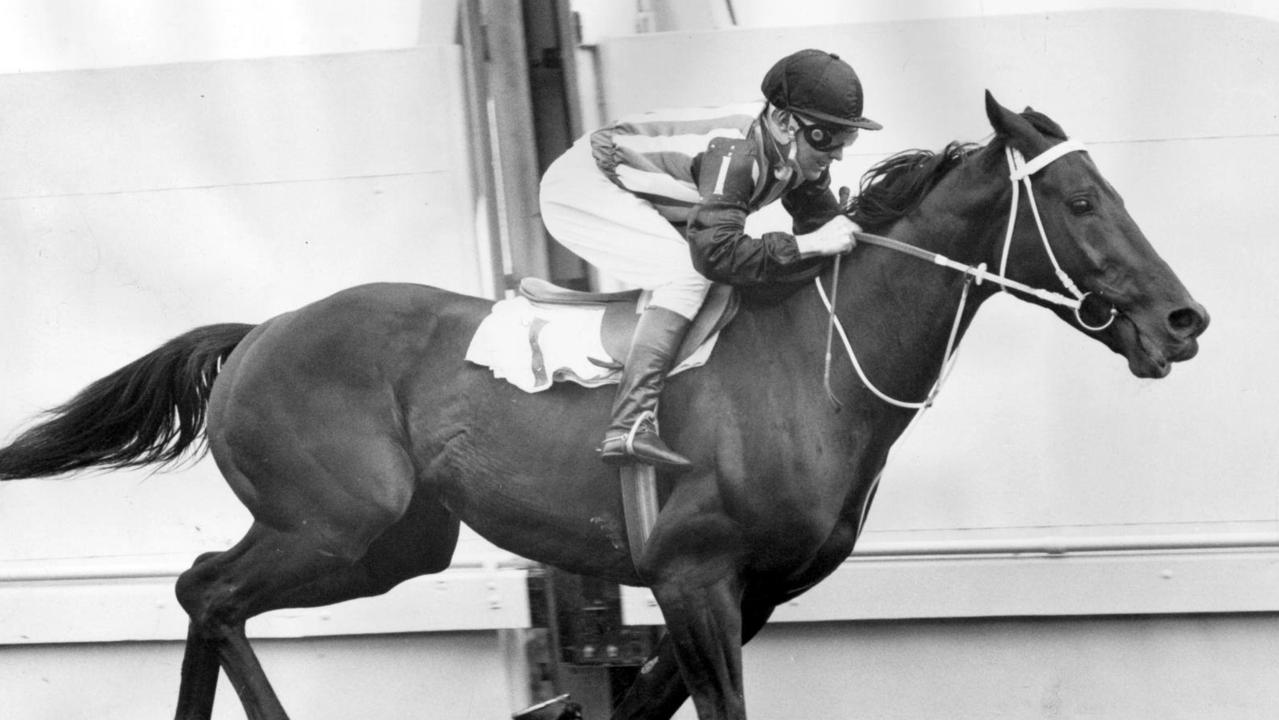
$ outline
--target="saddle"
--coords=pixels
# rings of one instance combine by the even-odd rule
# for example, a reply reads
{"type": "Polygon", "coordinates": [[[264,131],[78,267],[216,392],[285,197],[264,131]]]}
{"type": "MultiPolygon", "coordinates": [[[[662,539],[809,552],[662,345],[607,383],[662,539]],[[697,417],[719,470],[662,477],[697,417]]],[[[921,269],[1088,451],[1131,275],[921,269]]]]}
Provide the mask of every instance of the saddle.
{"type": "MultiPolygon", "coordinates": [[[[612,361],[620,367],[628,354],[639,318],[637,307],[642,294],[641,290],[634,290],[604,293],[579,291],[561,287],[544,280],[530,277],[520,280],[517,293],[534,304],[575,306],[584,305],[604,306],[604,313],[600,329],[600,341],[612,361]]],[[[677,366],[691,356],[730,321],[737,311],[739,299],[731,286],[714,283],[688,331],[675,357],[673,366],[677,366]]]]}
{"type": "MultiPolygon", "coordinates": [[[[497,378],[504,379],[528,393],[548,389],[555,381],[566,380],[588,387],[618,383],[637,325],[642,294],[640,290],[606,293],[583,292],[562,288],[543,280],[528,277],[520,282],[516,296],[498,302],[476,330],[466,354],[467,361],[489,368],[497,378]]],[[[669,375],[705,364],[719,332],[737,312],[739,300],[731,286],[715,284],[683,340],[669,375]]]]}

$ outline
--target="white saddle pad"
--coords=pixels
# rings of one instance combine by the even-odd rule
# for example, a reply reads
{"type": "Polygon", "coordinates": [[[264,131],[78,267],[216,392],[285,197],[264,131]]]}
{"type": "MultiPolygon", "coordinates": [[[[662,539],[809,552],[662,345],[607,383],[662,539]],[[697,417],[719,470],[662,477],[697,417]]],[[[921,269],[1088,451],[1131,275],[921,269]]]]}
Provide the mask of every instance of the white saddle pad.
{"type": "MultiPolygon", "coordinates": [[[[467,361],[489,368],[495,376],[531,393],[545,390],[558,381],[570,381],[588,387],[619,383],[621,372],[605,350],[600,340],[604,309],[603,305],[545,305],[533,303],[521,296],[496,302],[489,316],[482,321],[473,338],[466,354],[467,361]]],[[[705,364],[718,338],[716,333],[667,375],[671,375],[705,364]]]]}

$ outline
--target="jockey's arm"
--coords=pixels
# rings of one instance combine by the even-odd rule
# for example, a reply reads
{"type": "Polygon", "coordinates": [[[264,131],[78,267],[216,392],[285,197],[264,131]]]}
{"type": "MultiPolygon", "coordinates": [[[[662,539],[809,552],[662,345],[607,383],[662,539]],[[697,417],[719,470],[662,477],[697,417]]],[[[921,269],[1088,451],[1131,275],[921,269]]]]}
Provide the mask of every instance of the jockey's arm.
{"type": "Polygon", "coordinates": [[[851,234],[859,227],[844,214],[840,202],[831,191],[829,170],[825,170],[817,180],[800,185],[782,198],[783,205],[793,219],[793,229],[801,256],[806,258],[830,255],[846,252],[855,244],[851,234]]]}
{"type": "Polygon", "coordinates": [[[702,275],[714,281],[743,286],[757,285],[792,280],[813,270],[815,261],[808,258],[793,233],[767,232],[755,237],[746,233],[745,224],[759,173],[765,172],[747,141],[715,139],[701,159],[698,184],[701,201],[691,210],[686,231],[694,266],[702,275]]]}

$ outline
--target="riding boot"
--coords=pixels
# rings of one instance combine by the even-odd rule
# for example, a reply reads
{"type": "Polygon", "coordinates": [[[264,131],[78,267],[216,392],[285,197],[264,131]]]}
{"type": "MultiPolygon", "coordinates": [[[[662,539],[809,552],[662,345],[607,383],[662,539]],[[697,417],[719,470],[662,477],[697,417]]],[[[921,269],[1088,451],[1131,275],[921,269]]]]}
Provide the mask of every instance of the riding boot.
{"type": "Polygon", "coordinates": [[[640,316],[632,346],[625,361],[621,382],[612,411],[612,421],[601,448],[602,459],[608,464],[621,465],[637,462],[672,470],[686,469],[692,465],[688,459],[670,449],[657,434],[655,411],[667,372],[691,322],[677,313],[661,307],[650,307],[640,316]]]}

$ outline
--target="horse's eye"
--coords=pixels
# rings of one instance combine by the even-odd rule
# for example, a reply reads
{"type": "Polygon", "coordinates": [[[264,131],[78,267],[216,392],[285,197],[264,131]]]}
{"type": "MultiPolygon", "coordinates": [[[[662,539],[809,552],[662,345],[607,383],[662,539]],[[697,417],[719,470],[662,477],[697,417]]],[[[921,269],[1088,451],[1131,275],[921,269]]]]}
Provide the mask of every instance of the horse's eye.
{"type": "Polygon", "coordinates": [[[1069,201],[1068,205],[1071,212],[1075,215],[1084,215],[1093,211],[1093,204],[1088,198],[1076,198],[1069,201]]]}

